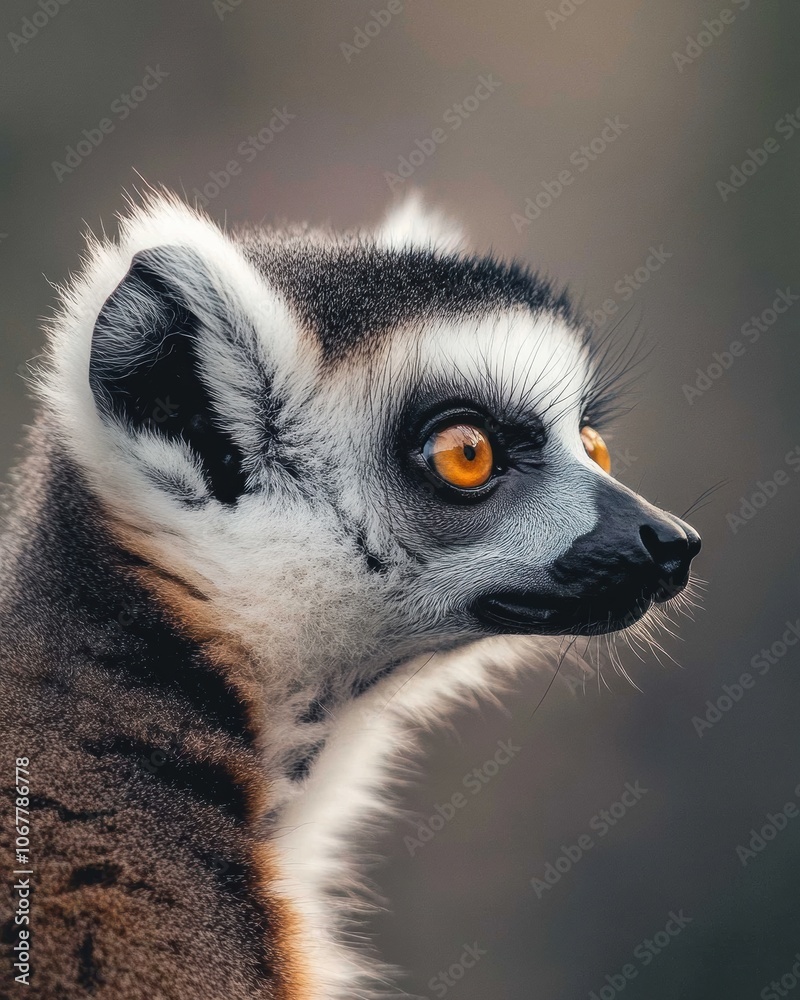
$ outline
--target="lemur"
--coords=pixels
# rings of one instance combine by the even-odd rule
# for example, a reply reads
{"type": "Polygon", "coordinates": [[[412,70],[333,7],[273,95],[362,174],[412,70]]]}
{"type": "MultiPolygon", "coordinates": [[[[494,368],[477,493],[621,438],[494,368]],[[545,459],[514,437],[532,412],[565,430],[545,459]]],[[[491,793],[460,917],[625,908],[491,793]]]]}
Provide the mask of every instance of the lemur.
{"type": "Polygon", "coordinates": [[[337,235],[309,228],[228,232],[168,194],[147,195],[122,221],[117,239],[91,237],[84,271],[63,291],[37,384],[39,410],[9,497],[0,586],[3,867],[15,868],[14,803],[30,809],[31,922],[14,915],[13,878],[4,877],[2,994],[52,1000],[338,1000],[365,995],[381,984],[380,968],[347,938],[350,895],[358,877],[347,861],[351,836],[383,807],[387,784],[421,728],[528,667],[555,637],[591,636],[628,628],[682,592],[701,541],[693,528],[615,481],[601,433],[612,390],[596,346],[564,291],[521,266],[467,250],[457,229],[412,198],[374,232],[337,235]],[[30,933],[30,985],[20,985],[12,945],[26,925],[30,933]],[[12,769],[17,757],[30,762],[22,797],[12,769]]]}

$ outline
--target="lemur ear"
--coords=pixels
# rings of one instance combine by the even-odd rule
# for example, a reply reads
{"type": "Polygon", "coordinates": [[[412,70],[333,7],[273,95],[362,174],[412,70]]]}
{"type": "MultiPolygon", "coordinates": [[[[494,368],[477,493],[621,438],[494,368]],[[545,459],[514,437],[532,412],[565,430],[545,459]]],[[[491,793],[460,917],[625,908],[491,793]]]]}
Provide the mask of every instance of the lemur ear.
{"type": "Polygon", "coordinates": [[[93,330],[89,366],[89,386],[102,419],[122,425],[128,434],[149,436],[190,449],[203,474],[209,492],[221,503],[232,504],[245,491],[247,479],[246,442],[240,428],[248,420],[248,395],[259,380],[257,354],[242,329],[242,318],[232,314],[202,258],[187,246],[163,246],[137,252],[125,277],[102,306],[93,330]]]}
{"type": "Polygon", "coordinates": [[[391,209],[377,231],[376,238],[378,243],[387,247],[399,249],[404,247],[429,248],[446,252],[453,252],[467,247],[467,240],[462,227],[439,210],[426,207],[421,194],[417,191],[413,191],[391,209]]]}

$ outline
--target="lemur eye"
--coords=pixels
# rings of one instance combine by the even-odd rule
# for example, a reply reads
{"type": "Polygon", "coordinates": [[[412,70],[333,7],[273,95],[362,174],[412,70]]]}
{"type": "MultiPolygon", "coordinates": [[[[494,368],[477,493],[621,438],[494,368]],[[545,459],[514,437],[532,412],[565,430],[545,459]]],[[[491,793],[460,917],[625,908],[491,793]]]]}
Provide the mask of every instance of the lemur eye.
{"type": "Polygon", "coordinates": [[[494,456],[490,439],[484,430],[474,425],[457,423],[446,427],[433,433],[428,439],[423,449],[423,454],[427,462],[447,484],[463,489],[477,488],[484,485],[490,479],[494,465],[494,456]]]}
{"type": "Polygon", "coordinates": [[[602,437],[595,429],[590,426],[584,426],[581,430],[581,438],[587,455],[607,473],[611,473],[611,461],[608,449],[602,437]]]}

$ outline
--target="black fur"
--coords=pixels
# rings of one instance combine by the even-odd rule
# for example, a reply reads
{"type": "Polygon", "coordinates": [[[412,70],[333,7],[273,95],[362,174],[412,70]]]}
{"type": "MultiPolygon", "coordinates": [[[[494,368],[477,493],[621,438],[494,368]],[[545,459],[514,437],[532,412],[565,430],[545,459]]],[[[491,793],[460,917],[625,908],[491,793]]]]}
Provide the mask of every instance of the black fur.
{"type": "Polygon", "coordinates": [[[309,775],[312,765],[323,749],[325,744],[323,740],[308,748],[299,756],[291,758],[287,763],[285,769],[287,776],[291,780],[295,782],[303,781],[309,775]]]}
{"type": "MultiPolygon", "coordinates": [[[[182,438],[201,458],[211,493],[223,503],[233,504],[245,489],[244,455],[220,422],[208,387],[201,374],[196,342],[201,318],[191,313],[167,278],[176,255],[183,257],[182,266],[203,275],[207,272],[199,256],[184,247],[170,247],[136,253],[129,272],[101,309],[94,329],[89,376],[90,385],[100,410],[125,421],[133,430],[149,429],[172,440],[182,438]],[[125,323],[130,341],[128,354],[115,349],[119,338],[116,329],[125,323]]],[[[215,298],[210,279],[207,283],[209,299],[215,298]]]]}
{"type": "Polygon", "coordinates": [[[366,350],[402,323],[489,313],[501,308],[524,306],[535,312],[549,311],[572,323],[572,310],[565,292],[557,292],[550,282],[515,263],[506,263],[490,257],[460,258],[417,249],[389,250],[362,243],[344,243],[321,247],[299,240],[265,245],[252,239],[244,246],[250,260],[284,293],[300,316],[318,335],[326,362],[337,363],[355,351],[366,350]]]}
{"type": "Polygon", "coordinates": [[[328,692],[324,697],[313,699],[302,713],[298,717],[297,722],[300,724],[316,724],[325,720],[329,713],[329,706],[333,706],[334,700],[332,692],[328,692]]]}
{"type": "MultiPolygon", "coordinates": [[[[25,994],[35,1000],[90,996],[106,1000],[149,1000],[153,997],[285,998],[282,959],[270,946],[282,918],[262,884],[253,858],[256,847],[255,816],[247,816],[248,777],[259,773],[260,761],[246,707],[197,644],[172,624],[134,575],[138,568],[122,557],[77,470],[58,449],[50,429],[40,427],[31,446],[40,467],[26,470],[21,487],[37,498],[6,540],[0,594],[0,748],[6,767],[0,798],[0,854],[13,857],[13,762],[18,755],[30,758],[31,820],[36,876],[33,912],[34,976],[25,994]]],[[[6,944],[0,968],[0,995],[6,995],[12,966],[6,944]]],[[[0,889],[3,910],[12,908],[11,878],[0,889]]]]}

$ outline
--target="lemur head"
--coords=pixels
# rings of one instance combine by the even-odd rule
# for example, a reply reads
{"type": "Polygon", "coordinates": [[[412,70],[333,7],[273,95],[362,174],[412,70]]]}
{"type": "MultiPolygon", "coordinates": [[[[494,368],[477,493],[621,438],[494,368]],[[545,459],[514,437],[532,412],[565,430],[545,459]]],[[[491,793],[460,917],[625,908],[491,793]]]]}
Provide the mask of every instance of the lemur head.
{"type": "Polygon", "coordinates": [[[606,405],[606,373],[595,366],[591,340],[576,320],[565,295],[521,268],[457,251],[424,220],[422,246],[407,236],[409,209],[378,235],[336,237],[311,231],[226,233],[173,200],[161,199],[126,220],[118,243],[94,244],[86,274],[71,292],[56,330],[46,393],[65,439],[123,543],[159,570],[165,592],[186,619],[203,618],[205,633],[226,632],[286,676],[342,671],[365,685],[400,659],[497,635],[589,635],[622,629],[683,589],[701,540],[689,524],[653,506],[611,477],[606,449],[596,429],[606,405]]]}

